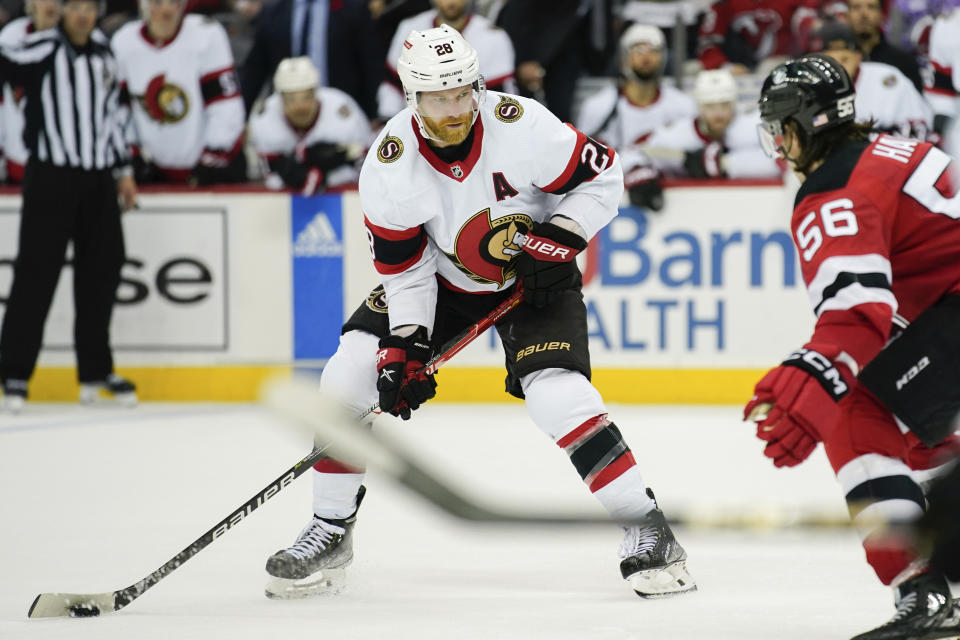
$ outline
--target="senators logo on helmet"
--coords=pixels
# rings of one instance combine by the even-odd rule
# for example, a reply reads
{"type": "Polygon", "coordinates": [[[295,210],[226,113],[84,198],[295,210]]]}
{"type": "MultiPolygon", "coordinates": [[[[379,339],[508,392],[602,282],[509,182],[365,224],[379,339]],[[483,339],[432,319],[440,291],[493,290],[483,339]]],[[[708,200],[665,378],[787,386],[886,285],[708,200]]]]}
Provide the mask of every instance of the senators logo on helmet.
{"type": "Polygon", "coordinates": [[[494,220],[490,218],[490,209],[486,208],[473,216],[459,229],[454,245],[454,253],[445,255],[464,273],[473,281],[483,284],[496,284],[501,286],[516,274],[510,261],[522,251],[521,244],[526,234],[532,226],[532,218],[525,214],[510,214],[494,220]]]}

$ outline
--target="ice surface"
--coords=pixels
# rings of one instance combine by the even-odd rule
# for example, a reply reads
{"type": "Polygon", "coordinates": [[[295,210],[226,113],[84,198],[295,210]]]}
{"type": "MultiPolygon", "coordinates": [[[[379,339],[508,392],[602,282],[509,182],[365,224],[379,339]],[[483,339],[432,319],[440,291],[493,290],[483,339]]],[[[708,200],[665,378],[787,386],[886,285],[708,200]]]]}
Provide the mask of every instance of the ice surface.
{"type": "MultiPolygon", "coordinates": [[[[369,489],[356,530],[356,560],[348,572],[348,590],[336,597],[278,603],[263,596],[264,562],[270,553],[291,543],[309,516],[310,480],[306,475],[121,612],[97,619],[28,620],[25,613],[39,592],[97,592],[123,588],[147,575],[303,456],[310,444],[258,408],[244,405],[144,405],[135,410],[30,404],[22,417],[0,416],[0,488],[4,513],[0,530],[0,638],[93,640],[228,639],[362,639],[739,640],[846,639],[887,619],[892,613],[891,593],[874,579],[853,531],[678,529],[700,591],[670,600],[646,601],[636,597],[619,577],[616,555],[621,533],[616,527],[522,528],[478,526],[453,520],[373,472],[366,478],[369,489]]],[[[843,503],[821,451],[798,470],[773,470],[736,407],[615,407],[610,408],[668,515],[750,512],[844,514],[843,503]]],[[[544,508],[597,509],[564,454],[532,426],[522,405],[435,405],[426,405],[409,424],[382,417],[377,427],[401,434],[436,468],[458,474],[458,484],[478,496],[544,508]]]]}

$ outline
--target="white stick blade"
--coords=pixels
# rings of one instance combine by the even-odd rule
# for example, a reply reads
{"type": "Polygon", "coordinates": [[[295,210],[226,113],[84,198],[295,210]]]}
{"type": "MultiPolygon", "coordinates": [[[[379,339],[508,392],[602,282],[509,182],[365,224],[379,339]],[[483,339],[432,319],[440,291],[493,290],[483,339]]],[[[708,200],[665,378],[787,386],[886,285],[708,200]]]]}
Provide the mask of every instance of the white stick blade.
{"type": "Polygon", "coordinates": [[[91,617],[113,613],[115,609],[115,601],[113,591],[99,594],[80,594],[46,593],[38,595],[27,614],[30,619],[50,617],[91,617]]]}
{"type": "Polygon", "coordinates": [[[320,394],[316,381],[302,378],[272,380],[265,385],[262,395],[263,403],[285,421],[316,437],[318,444],[326,444],[331,457],[352,466],[360,468],[367,466],[378,468],[387,472],[398,473],[396,457],[385,451],[379,440],[372,436],[368,427],[363,426],[334,401],[320,394]]]}

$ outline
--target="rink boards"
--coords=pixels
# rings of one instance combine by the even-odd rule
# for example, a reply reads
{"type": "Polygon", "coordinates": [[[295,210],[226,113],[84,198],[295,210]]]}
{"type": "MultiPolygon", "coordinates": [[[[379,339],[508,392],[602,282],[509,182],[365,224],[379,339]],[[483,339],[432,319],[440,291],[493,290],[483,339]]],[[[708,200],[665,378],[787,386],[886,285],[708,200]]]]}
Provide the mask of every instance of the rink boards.
{"type": "MultiPolygon", "coordinates": [[[[307,198],[271,192],[217,192],[143,193],[140,209],[124,215],[127,255],[111,332],[118,369],[135,377],[146,400],[253,400],[263,378],[295,367],[318,368],[336,349],[340,325],[376,283],[356,192],[307,198]]],[[[609,401],[669,403],[738,403],[748,397],[756,378],[809,336],[813,322],[787,226],[793,199],[789,189],[776,185],[729,184],[722,186],[677,186],[666,190],[667,207],[657,214],[627,207],[591,244],[582,261],[595,382],[609,401]]],[[[73,369],[71,268],[64,269],[47,324],[43,351],[30,396],[38,400],[74,399],[76,392],[73,369]]],[[[445,368],[440,378],[440,398],[449,401],[501,401],[508,398],[503,391],[503,353],[494,334],[480,339],[445,368]]],[[[10,286],[19,218],[19,196],[0,196],[0,317],[10,286]]]]}

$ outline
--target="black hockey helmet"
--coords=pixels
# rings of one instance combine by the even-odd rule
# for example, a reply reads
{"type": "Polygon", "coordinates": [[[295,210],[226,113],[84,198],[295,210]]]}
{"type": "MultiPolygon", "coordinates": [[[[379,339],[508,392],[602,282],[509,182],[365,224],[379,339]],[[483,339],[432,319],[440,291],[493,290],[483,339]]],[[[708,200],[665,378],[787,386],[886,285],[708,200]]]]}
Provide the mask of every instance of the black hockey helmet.
{"type": "Polygon", "coordinates": [[[855,117],[854,101],[855,91],[850,77],[840,64],[828,56],[817,54],[811,54],[782,64],[774,68],[765,80],[760,94],[759,107],[762,122],[760,129],[761,143],[769,155],[776,157],[782,143],[782,124],[788,120],[794,120],[805,137],[809,138],[844,123],[853,121],[855,117]]]}

